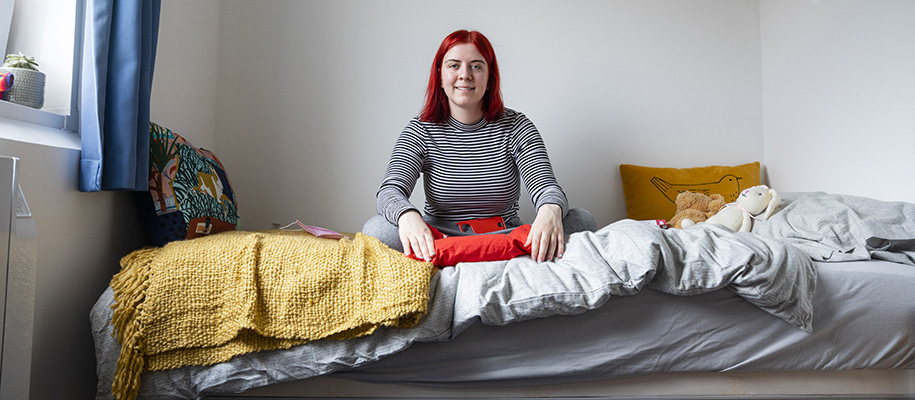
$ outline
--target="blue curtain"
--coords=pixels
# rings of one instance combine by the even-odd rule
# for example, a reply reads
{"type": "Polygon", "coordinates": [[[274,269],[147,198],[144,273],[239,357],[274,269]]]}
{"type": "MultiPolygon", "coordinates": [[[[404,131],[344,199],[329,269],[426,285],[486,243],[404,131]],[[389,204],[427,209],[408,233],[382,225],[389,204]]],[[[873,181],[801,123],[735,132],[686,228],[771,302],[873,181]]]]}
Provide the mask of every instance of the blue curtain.
{"type": "Polygon", "coordinates": [[[156,50],[161,0],[86,0],[82,44],[80,87],[80,113],[81,157],[79,190],[84,191],[121,190],[147,190],[149,165],[149,104],[156,50]]]}

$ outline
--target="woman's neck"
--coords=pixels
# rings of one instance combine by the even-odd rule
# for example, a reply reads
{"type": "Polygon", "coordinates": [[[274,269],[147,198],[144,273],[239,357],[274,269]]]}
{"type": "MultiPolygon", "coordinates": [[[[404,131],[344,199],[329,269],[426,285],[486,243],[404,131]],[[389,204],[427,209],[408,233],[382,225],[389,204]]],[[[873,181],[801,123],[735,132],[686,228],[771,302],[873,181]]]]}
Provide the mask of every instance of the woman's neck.
{"type": "Polygon", "coordinates": [[[451,117],[460,122],[464,124],[471,125],[476,123],[480,121],[483,117],[483,113],[481,109],[473,110],[467,110],[452,106],[450,112],[451,110],[451,117]]]}

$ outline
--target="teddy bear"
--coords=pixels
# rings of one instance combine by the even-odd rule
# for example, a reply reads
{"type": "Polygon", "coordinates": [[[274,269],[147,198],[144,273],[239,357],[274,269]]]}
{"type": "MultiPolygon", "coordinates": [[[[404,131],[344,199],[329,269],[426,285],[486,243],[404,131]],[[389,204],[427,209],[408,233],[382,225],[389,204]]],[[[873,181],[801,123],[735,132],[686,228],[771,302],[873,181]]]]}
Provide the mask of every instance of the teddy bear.
{"type": "Polygon", "coordinates": [[[719,194],[706,195],[701,193],[684,191],[677,194],[675,203],[677,207],[674,215],[668,222],[668,226],[676,228],[681,228],[682,221],[687,219],[693,222],[702,222],[718,212],[721,208],[725,206],[726,202],[723,196],[719,194]]]}
{"type": "MultiPolygon", "coordinates": [[[[717,213],[708,218],[705,223],[717,224],[731,229],[736,232],[750,232],[754,219],[768,219],[782,200],[775,190],[769,188],[765,185],[758,185],[742,191],[735,202],[729,203],[717,213]]],[[[685,228],[695,225],[692,221],[684,221],[680,224],[685,228]]]]}

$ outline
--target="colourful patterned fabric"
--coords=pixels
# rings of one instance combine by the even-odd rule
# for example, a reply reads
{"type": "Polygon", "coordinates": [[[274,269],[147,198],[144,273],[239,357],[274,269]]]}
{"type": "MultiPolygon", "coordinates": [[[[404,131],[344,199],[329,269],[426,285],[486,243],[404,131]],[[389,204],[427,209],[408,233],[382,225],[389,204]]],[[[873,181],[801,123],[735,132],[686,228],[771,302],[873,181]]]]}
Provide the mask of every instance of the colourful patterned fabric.
{"type": "Polygon", "coordinates": [[[14,77],[12,73],[0,73],[0,92],[5,92],[10,89],[13,85],[14,81],[14,77]]]}
{"type": "Polygon", "coordinates": [[[177,133],[150,122],[150,158],[149,191],[143,208],[147,221],[147,227],[153,244],[160,246],[171,241],[193,238],[221,232],[235,230],[238,220],[236,199],[224,167],[215,154],[207,150],[195,147],[177,133]]]}

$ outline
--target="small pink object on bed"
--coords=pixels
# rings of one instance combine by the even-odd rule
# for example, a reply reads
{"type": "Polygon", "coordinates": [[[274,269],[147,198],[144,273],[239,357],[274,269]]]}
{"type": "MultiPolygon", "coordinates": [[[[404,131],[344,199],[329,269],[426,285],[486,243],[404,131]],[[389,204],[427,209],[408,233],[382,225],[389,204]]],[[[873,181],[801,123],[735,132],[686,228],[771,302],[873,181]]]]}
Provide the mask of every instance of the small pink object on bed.
{"type": "Polygon", "coordinates": [[[323,238],[334,239],[339,239],[346,238],[346,236],[342,234],[332,230],[326,228],[315,226],[307,225],[298,220],[285,226],[280,229],[288,229],[294,225],[296,225],[303,230],[317,237],[323,238]]]}

